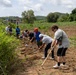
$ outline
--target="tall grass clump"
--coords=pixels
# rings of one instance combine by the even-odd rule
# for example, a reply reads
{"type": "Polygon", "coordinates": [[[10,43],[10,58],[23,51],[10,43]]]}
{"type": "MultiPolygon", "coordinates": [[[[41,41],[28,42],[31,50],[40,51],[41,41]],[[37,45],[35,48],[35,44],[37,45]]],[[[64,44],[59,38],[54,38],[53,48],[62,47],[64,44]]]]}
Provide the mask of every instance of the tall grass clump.
{"type": "Polygon", "coordinates": [[[15,59],[16,54],[15,53],[15,49],[17,45],[16,40],[13,36],[10,36],[6,35],[3,29],[5,27],[1,26],[0,27],[0,75],[8,75],[9,71],[10,66],[11,68],[11,63],[13,63],[15,59]]]}

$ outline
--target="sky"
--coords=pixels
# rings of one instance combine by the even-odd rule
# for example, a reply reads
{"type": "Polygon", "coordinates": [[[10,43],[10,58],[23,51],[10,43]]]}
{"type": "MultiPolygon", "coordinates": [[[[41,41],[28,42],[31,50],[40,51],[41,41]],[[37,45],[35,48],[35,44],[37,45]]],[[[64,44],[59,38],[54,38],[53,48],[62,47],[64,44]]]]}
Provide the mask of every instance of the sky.
{"type": "Polygon", "coordinates": [[[51,12],[56,12],[67,13],[71,13],[71,12],[75,7],[76,9],[76,0],[0,0],[0,17],[9,16],[17,16],[21,17],[22,12],[24,11],[31,10],[31,8],[34,12],[35,16],[39,16],[38,15],[42,16],[46,16],[51,12]]]}

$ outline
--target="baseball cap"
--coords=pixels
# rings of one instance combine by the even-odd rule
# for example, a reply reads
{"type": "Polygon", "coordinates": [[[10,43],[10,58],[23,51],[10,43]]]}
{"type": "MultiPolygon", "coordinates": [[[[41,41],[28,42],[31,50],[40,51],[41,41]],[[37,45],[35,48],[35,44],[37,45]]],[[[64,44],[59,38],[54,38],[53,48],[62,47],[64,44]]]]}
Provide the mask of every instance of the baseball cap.
{"type": "Polygon", "coordinates": [[[40,38],[44,36],[44,34],[40,34],[39,37],[40,38]]]}
{"type": "Polygon", "coordinates": [[[37,32],[38,30],[38,28],[34,28],[34,32],[37,32]]]}

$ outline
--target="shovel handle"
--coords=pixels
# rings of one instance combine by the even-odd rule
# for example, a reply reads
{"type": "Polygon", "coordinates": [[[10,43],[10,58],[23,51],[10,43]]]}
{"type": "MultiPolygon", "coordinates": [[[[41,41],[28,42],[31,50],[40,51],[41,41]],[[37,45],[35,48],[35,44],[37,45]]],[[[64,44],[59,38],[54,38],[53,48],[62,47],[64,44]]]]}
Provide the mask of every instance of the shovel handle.
{"type": "Polygon", "coordinates": [[[45,59],[41,65],[42,67],[49,56],[51,52],[54,48],[52,48],[45,59]]]}

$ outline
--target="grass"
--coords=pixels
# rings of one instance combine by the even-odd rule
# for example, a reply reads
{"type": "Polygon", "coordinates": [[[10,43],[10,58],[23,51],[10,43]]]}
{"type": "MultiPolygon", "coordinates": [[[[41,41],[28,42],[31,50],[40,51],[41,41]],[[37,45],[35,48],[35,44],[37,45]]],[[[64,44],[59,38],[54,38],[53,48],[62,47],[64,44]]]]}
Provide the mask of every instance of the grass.
{"type": "Polygon", "coordinates": [[[20,28],[23,29],[33,30],[36,26],[37,27],[41,30],[44,29],[44,30],[48,30],[48,28],[49,28],[53,25],[57,25],[61,27],[68,26],[76,26],[76,22],[62,22],[52,23],[44,22],[40,23],[37,21],[35,21],[34,24],[20,24],[20,28]]]}
{"type": "MultiPolygon", "coordinates": [[[[19,42],[20,41],[16,40],[14,36],[12,36],[8,35],[10,36],[6,35],[5,30],[5,26],[3,25],[1,26],[0,27],[0,64],[1,62],[0,67],[2,67],[3,71],[5,74],[3,75],[7,75],[8,71],[9,73],[9,68],[11,67],[11,63],[13,63],[13,62],[16,58],[15,49],[17,46],[19,42]]],[[[1,72],[0,74],[1,75],[1,72]]]]}
{"type": "Polygon", "coordinates": [[[76,47],[76,37],[71,37],[70,39],[70,43],[72,47],[76,47]]]}

